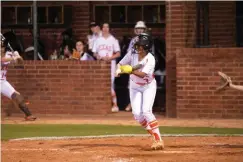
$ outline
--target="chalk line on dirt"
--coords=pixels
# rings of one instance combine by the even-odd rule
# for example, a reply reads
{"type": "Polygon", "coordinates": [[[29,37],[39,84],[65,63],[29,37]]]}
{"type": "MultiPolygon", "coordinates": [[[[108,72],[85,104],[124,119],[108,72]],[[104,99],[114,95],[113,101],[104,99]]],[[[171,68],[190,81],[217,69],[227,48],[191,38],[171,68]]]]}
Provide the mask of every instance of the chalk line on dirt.
{"type": "MultiPolygon", "coordinates": [[[[71,151],[67,149],[59,148],[46,148],[48,149],[40,148],[2,148],[2,151],[52,151],[65,152],[80,153],[85,153],[81,151],[71,151]]],[[[159,151],[162,153],[168,154],[179,153],[177,154],[184,153],[197,153],[194,151],[187,151],[185,150],[186,151],[177,150],[179,151],[175,150],[168,151],[162,150],[159,151]]]]}
{"type": "MultiPolygon", "coordinates": [[[[104,138],[121,137],[147,137],[151,135],[145,134],[118,134],[116,135],[106,135],[88,136],[63,136],[59,137],[55,136],[51,137],[36,137],[20,138],[12,139],[8,141],[20,141],[27,140],[25,141],[38,140],[60,140],[77,139],[93,139],[104,138]]],[[[160,136],[165,137],[227,137],[232,136],[239,137],[243,137],[243,134],[163,134],[160,136]]]]}
{"type": "MultiPolygon", "coordinates": [[[[2,148],[1,150],[2,152],[9,151],[11,152],[16,151],[37,151],[35,152],[41,151],[39,152],[44,151],[50,151],[65,152],[69,152],[75,154],[82,154],[86,152],[80,151],[72,151],[68,149],[58,148],[45,148],[47,149],[41,148],[2,148]]],[[[156,150],[160,152],[160,153],[167,154],[189,154],[202,153],[201,151],[197,151],[193,150],[194,151],[186,150],[156,150]]],[[[242,153],[241,149],[240,151],[233,151],[235,152],[229,151],[221,151],[221,153],[242,153]]]]}

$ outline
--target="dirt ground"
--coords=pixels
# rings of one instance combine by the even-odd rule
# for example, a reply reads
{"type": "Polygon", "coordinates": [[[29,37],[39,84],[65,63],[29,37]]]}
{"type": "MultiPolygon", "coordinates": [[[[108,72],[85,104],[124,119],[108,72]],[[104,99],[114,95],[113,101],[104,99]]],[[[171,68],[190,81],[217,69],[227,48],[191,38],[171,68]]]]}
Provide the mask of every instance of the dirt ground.
{"type": "Polygon", "coordinates": [[[160,162],[205,162],[241,162],[243,157],[243,137],[165,137],[164,140],[166,146],[164,150],[158,151],[151,151],[150,147],[152,140],[148,137],[125,137],[121,138],[86,139],[60,140],[36,141],[11,141],[2,143],[2,162],[80,162],[160,162]]]}
{"type": "MultiPolygon", "coordinates": [[[[70,115],[61,116],[55,115],[56,116],[51,115],[47,116],[41,115],[37,115],[38,119],[34,122],[27,122],[23,120],[23,115],[21,114],[17,114],[10,117],[8,117],[2,116],[1,121],[2,124],[98,124],[121,125],[137,125],[139,124],[135,121],[131,112],[118,112],[120,113],[109,114],[105,116],[93,115],[84,115],[80,116],[74,115],[70,116],[70,115]]],[[[155,115],[158,120],[160,125],[163,126],[170,126],[193,127],[203,127],[234,128],[243,128],[243,119],[184,119],[166,118],[162,115],[155,115]]]]}
{"type": "MultiPolygon", "coordinates": [[[[2,162],[85,162],[160,162],[215,162],[241,162],[243,158],[243,137],[164,137],[165,145],[165,149],[161,151],[151,151],[150,148],[152,141],[149,137],[116,137],[112,138],[59,140],[33,141],[2,141],[2,162]]],[[[9,117],[1,117],[1,124],[86,124],[101,124],[124,125],[138,125],[130,112],[120,112],[116,114],[111,114],[104,116],[38,116],[38,120],[33,122],[27,122],[23,120],[23,117],[18,115],[9,117]]],[[[156,115],[160,125],[165,126],[203,127],[216,127],[239,128],[243,128],[243,119],[169,119],[160,115],[156,115]]]]}

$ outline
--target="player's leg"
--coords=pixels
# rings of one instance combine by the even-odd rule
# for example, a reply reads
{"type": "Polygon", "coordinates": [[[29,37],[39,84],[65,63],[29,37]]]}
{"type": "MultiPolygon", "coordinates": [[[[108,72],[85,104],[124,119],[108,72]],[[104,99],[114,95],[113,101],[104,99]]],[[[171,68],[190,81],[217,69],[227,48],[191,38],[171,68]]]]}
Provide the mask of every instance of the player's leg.
{"type": "Polygon", "coordinates": [[[132,110],[131,103],[129,103],[125,109],[125,111],[131,111],[132,110]]]}
{"type": "Polygon", "coordinates": [[[112,110],[111,108],[112,112],[118,112],[119,110],[119,108],[117,104],[117,99],[115,91],[112,87],[111,89],[111,93],[112,101],[112,110]]]}
{"type": "Polygon", "coordinates": [[[7,81],[3,81],[1,85],[2,86],[1,89],[1,94],[2,94],[10,99],[11,99],[17,103],[20,109],[24,112],[25,116],[25,119],[28,120],[34,120],[37,118],[33,116],[32,115],[27,106],[22,95],[15,90],[7,81]]]}
{"type": "MultiPolygon", "coordinates": [[[[129,103],[125,109],[125,111],[131,111],[132,110],[131,103],[130,101],[129,103]]],[[[129,79],[128,85],[128,89],[129,89],[130,81],[129,79]]]]}
{"type": "Polygon", "coordinates": [[[111,86],[112,84],[111,91],[112,103],[112,107],[111,111],[114,112],[118,112],[119,110],[119,108],[117,104],[117,98],[116,93],[114,88],[115,88],[114,82],[115,80],[115,76],[116,64],[113,60],[111,63],[111,86]]]}
{"type": "Polygon", "coordinates": [[[153,106],[156,93],[157,88],[156,86],[156,82],[155,80],[151,82],[149,86],[146,90],[144,90],[143,94],[143,98],[142,111],[143,115],[147,122],[150,130],[151,130],[153,137],[155,141],[155,142],[152,146],[153,149],[163,149],[164,147],[163,142],[161,138],[161,134],[160,134],[158,122],[154,115],[152,111],[153,106]]]}
{"type": "Polygon", "coordinates": [[[139,91],[135,89],[130,88],[129,92],[130,94],[130,99],[132,108],[132,112],[134,116],[134,119],[146,130],[152,135],[152,131],[151,133],[149,126],[148,128],[148,124],[144,117],[142,113],[142,93],[139,91]]]}

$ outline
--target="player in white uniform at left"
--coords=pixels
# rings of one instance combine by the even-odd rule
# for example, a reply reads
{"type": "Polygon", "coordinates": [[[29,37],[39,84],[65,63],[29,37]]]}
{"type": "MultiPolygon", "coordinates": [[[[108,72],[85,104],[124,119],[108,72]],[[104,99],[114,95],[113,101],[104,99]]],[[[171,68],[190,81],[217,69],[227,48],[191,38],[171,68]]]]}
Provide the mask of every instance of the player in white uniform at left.
{"type": "Polygon", "coordinates": [[[26,104],[22,95],[14,89],[11,85],[6,79],[7,69],[9,64],[13,62],[15,62],[19,59],[23,59],[22,58],[17,51],[13,52],[7,51],[5,51],[5,48],[3,44],[5,42],[1,41],[1,81],[0,79],[1,85],[1,94],[16,102],[21,110],[25,113],[25,120],[32,121],[36,120],[36,117],[33,116],[29,110],[26,104]]]}
{"type": "Polygon", "coordinates": [[[117,68],[116,74],[118,77],[120,73],[125,73],[130,74],[130,83],[129,87],[130,95],[130,99],[132,107],[132,112],[136,120],[150,133],[154,140],[154,142],[151,147],[153,149],[164,149],[164,144],[160,134],[158,122],[152,112],[152,108],[154,103],[157,87],[156,81],[154,77],[155,63],[155,59],[152,53],[148,52],[152,44],[150,36],[142,32],[139,36],[137,43],[134,43],[137,51],[137,55],[130,52],[118,63],[117,68]],[[136,70],[134,67],[140,63],[140,68],[136,70]]]}
{"type": "Polygon", "coordinates": [[[113,105],[111,110],[113,111],[111,112],[118,112],[119,110],[117,103],[116,93],[115,92],[114,88],[114,84],[116,65],[116,58],[120,57],[120,47],[117,39],[113,38],[115,37],[111,35],[109,31],[109,25],[108,23],[104,23],[102,26],[102,36],[97,39],[94,44],[92,51],[97,59],[98,60],[102,60],[106,61],[111,62],[111,81],[112,85],[111,90],[112,101],[113,105]]]}

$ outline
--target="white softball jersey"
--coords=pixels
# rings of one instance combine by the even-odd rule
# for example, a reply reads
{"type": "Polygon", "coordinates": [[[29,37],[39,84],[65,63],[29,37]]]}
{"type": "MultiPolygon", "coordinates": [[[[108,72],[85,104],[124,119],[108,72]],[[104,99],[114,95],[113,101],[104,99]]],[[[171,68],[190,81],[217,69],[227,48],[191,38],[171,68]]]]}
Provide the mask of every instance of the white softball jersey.
{"type": "Polygon", "coordinates": [[[119,64],[124,65],[129,65],[134,66],[139,64],[143,65],[141,66],[143,67],[138,70],[147,74],[144,78],[141,78],[133,74],[130,75],[130,85],[132,81],[133,82],[140,86],[147,85],[153,81],[154,79],[155,60],[154,56],[150,53],[148,53],[140,62],[138,59],[138,54],[132,54],[132,51],[130,50],[119,63],[119,64]]]}
{"type": "MultiPolygon", "coordinates": [[[[1,80],[6,80],[7,69],[9,64],[10,64],[10,62],[6,62],[2,63],[1,61],[1,80]]],[[[12,52],[7,51],[5,55],[5,58],[11,58],[13,56],[12,52]]]]}
{"type": "Polygon", "coordinates": [[[104,57],[108,56],[110,57],[116,52],[120,52],[120,47],[117,39],[115,39],[111,34],[110,36],[106,38],[104,37],[99,37],[95,42],[93,47],[92,52],[97,53],[100,57],[104,57]]]}
{"type": "MultiPolygon", "coordinates": [[[[92,51],[93,53],[97,53],[100,57],[104,57],[108,56],[111,57],[114,53],[119,52],[120,52],[120,47],[117,39],[115,39],[111,34],[110,36],[106,38],[102,36],[103,37],[99,37],[95,42],[92,51]]],[[[112,89],[114,89],[114,83],[116,67],[116,60],[112,60],[111,63],[111,75],[112,89]]]]}
{"type": "Polygon", "coordinates": [[[89,48],[91,51],[93,47],[95,42],[98,38],[102,36],[102,32],[101,32],[97,34],[93,34],[89,36],[88,35],[88,40],[89,48]]]}
{"type": "Polygon", "coordinates": [[[128,65],[135,66],[139,64],[143,65],[142,66],[139,70],[147,74],[146,75],[143,79],[135,75],[131,74],[130,77],[130,83],[129,87],[130,99],[132,108],[132,112],[136,120],[139,122],[143,121],[145,118],[147,122],[155,121],[154,120],[156,119],[153,113],[152,112],[153,105],[156,93],[157,87],[156,81],[154,78],[155,60],[154,56],[150,53],[149,53],[140,61],[139,62],[138,55],[139,54],[135,54],[130,51],[125,55],[125,56],[119,63],[119,64],[124,65],[128,65]]]}
{"type": "MultiPolygon", "coordinates": [[[[2,94],[7,97],[11,99],[12,94],[16,91],[15,90],[11,85],[6,79],[7,70],[8,66],[10,63],[11,62],[6,62],[2,63],[1,61],[1,82],[0,80],[1,84],[1,94],[2,94]]],[[[12,56],[12,52],[7,51],[5,55],[6,58],[11,58],[12,56]]]]}

